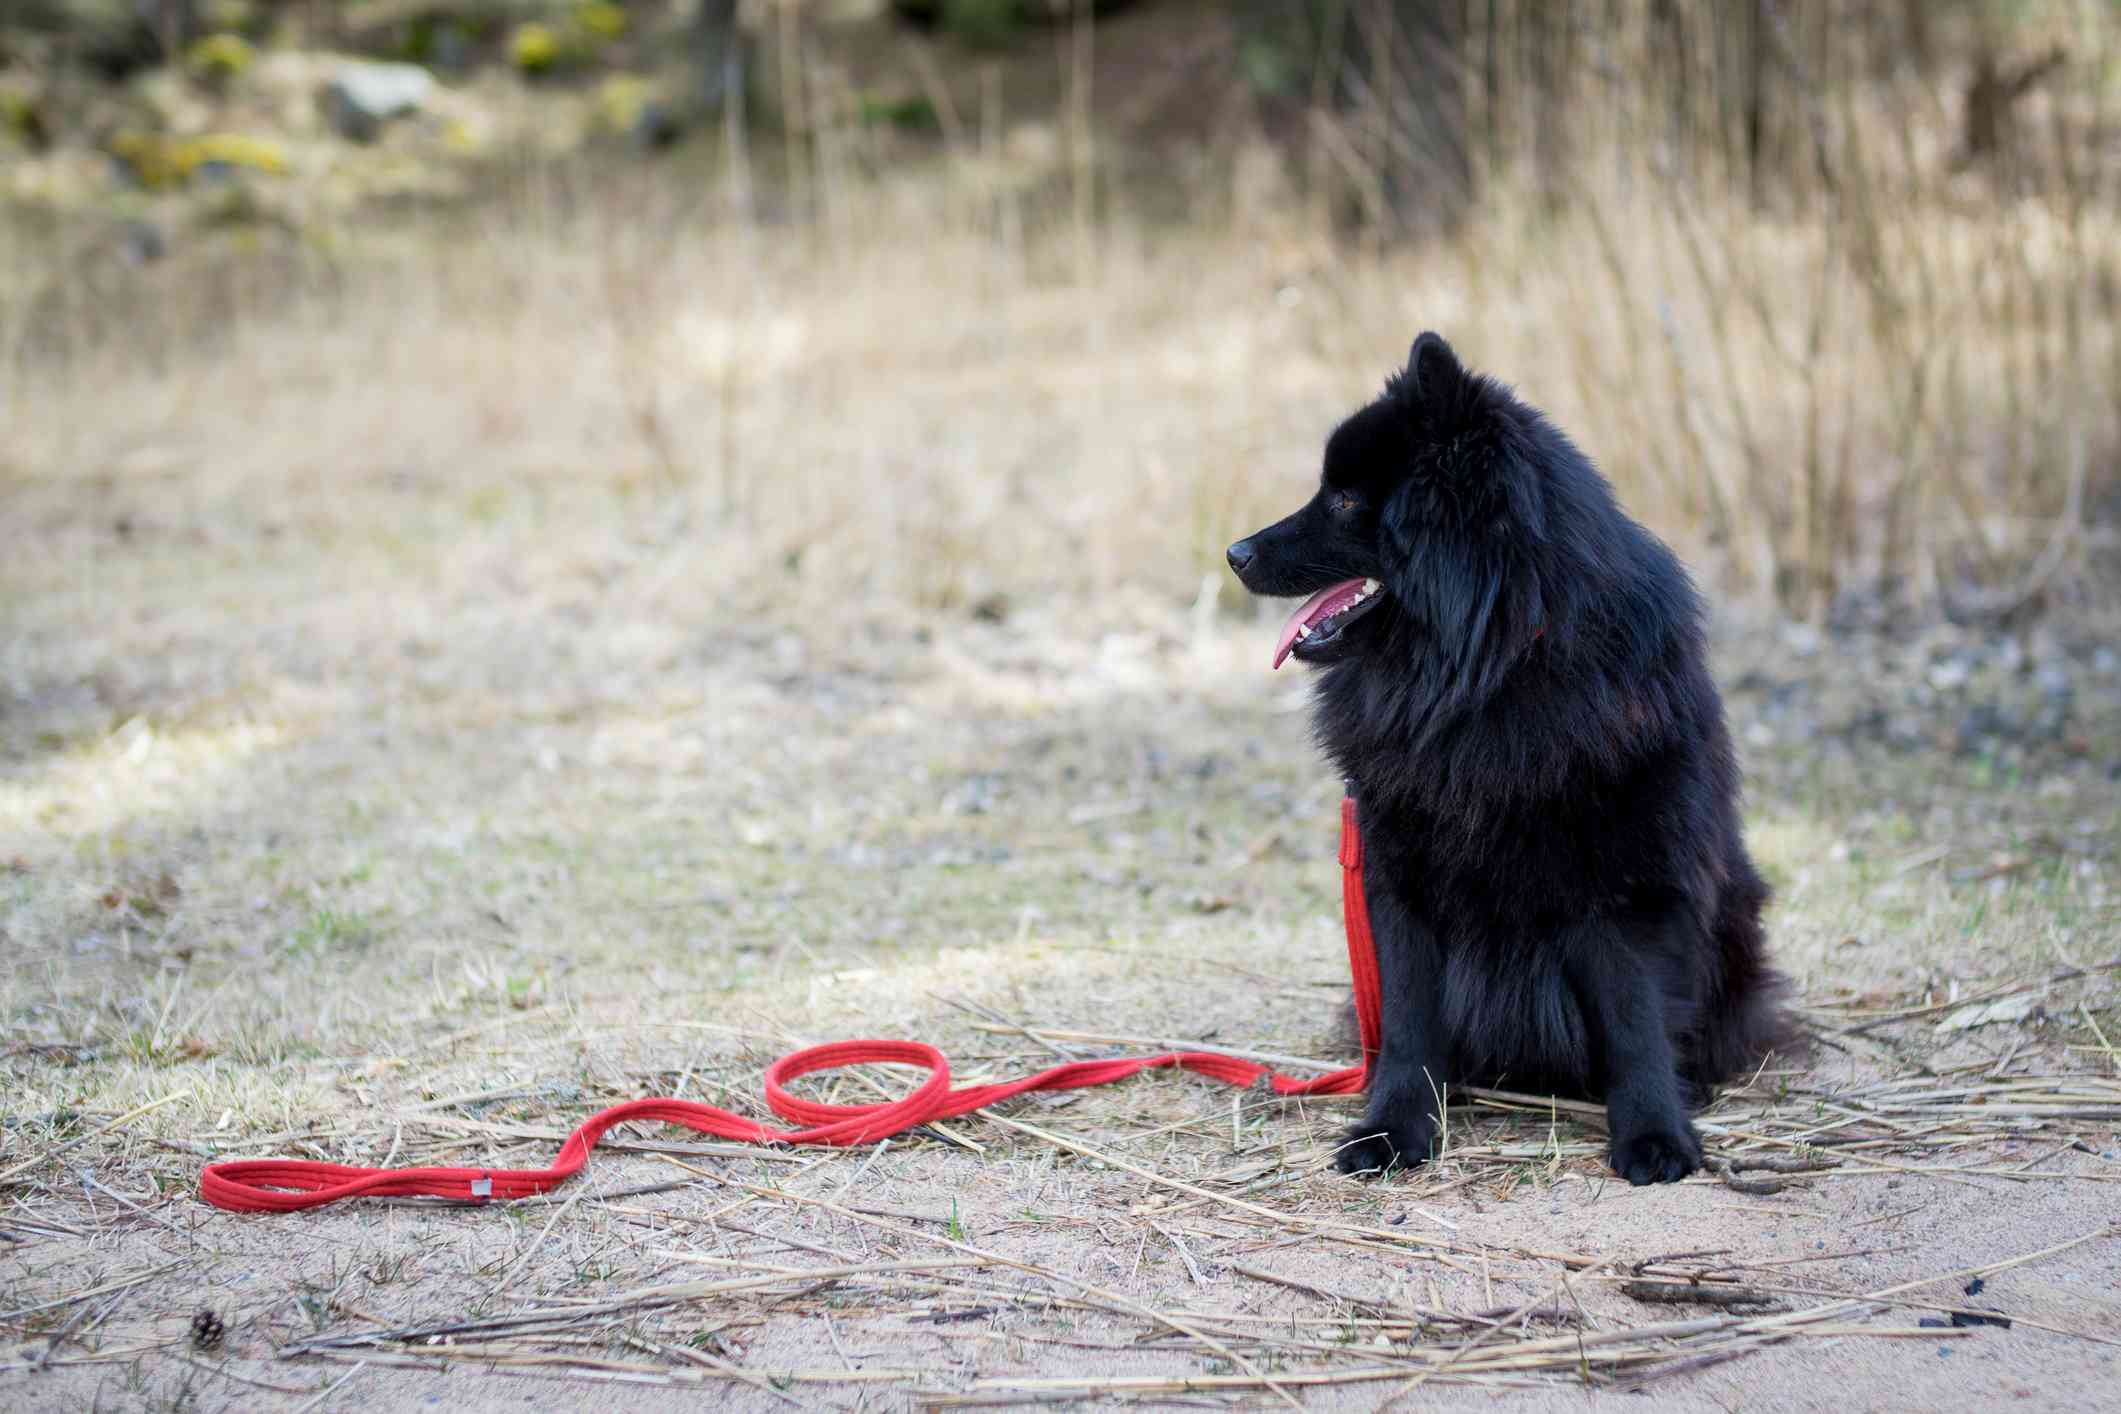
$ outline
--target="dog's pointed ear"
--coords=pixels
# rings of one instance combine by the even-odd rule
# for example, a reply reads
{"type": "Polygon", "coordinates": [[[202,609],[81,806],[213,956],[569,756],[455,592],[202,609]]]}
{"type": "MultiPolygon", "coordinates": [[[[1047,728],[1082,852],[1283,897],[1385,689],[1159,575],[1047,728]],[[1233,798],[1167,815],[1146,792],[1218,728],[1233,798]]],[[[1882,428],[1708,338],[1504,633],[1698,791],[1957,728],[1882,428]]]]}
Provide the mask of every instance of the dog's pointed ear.
{"type": "Polygon", "coordinates": [[[1403,395],[1416,405],[1431,405],[1454,400],[1469,378],[1467,371],[1447,342],[1434,331],[1426,331],[1418,336],[1411,348],[1401,386],[1403,395]]]}
{"type": "Polygon", "coordinates": [[[1465,367],[1447,342],[1435,332],[1424,332],[1413,343],[1405,369],[1388,379],[1388,389],[1423,437],[1445,440],[1473,423],[1487,404],[1487,381],[1465,367]]]}

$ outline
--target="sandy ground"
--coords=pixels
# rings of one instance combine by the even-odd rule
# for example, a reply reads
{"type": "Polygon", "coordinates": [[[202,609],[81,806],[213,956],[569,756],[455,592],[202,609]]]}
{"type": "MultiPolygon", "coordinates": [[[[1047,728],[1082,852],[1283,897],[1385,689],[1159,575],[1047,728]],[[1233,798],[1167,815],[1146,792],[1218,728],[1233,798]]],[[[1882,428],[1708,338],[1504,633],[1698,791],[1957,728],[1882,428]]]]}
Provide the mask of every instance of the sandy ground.
{"type": "MultiPolygon", "coordinates": [[[[603,1102],[665,1092],[756,1110],[759,1067],[789,1044],[864,1033],[935,1038],[966,1077],[1139,1048],[1093,1037],[1168,1037],[1330,1060],[1344,976],[1331,851],[1335,793],[1305,742],[1299,683],[1262,671],[1268,625],[1226,609],[1149,620],[869,625],[856,636],[769,634],[716,645],[701,687],[626,674],[639,640],[609,618],[488,663],[545,707],[490,710],[467,681],[388,703],[280,678],[278,707],[233,724],[206,707],[147,751],[116,740],[15,765],[11,799],[97,811],[99,779],[160,803],[127,821],[19,834],[11,879],[12,1049],[0,1302],[12,1330],[0,1397],[10,1408],[893,1408],[1050,1401],[1548,1408],[1649,1397],[1678,1408],[2121,1407],[2115,1079],[2110,779],[2095,635],[2039,650],[2084,685],[2062,721],[1965,742],[1961,714],[1905,685],[1994,644],[1814,643],[1773,626],[1726,625],[1719,660],[1752,769],[1752,836],[1781,893],[1775,935],[1825,1044],[1725,1097],[1703,1122],[1721,1156],[1824,1155],[1838,1167],[1775,1177],[1757,1194],[1709,1177],[1633,1191],[1604,1172],[1596,1119],[1534,1106],[1459,1108],[1444,1161],[1411,1177],[1357,1184],[1326,1164],[1346,1103],[1286,1105],[1167,1075],[1006,1107],[1037,1134],[971,1116],[875,1150],[742,1155],[639,1129],[551,1200],[492,1210],[374,1202],[290,1218],[221,1215],[190,1195],[205,1156],[286,1152],[353,1162],[543,1164],[563,1130],[603,1102]],[[1768,1306],[1652,1305],[1620,1289],[1643,1263],[1652,1279],[1743,1284],[1768,1306]],[[471,1330],[407,1343],[385,1333],[580,1307],[609,1304],[543,1331],[471,1330]],[[1954,1307],[2007,1313],[2012,1326],[1924,1327],[1954,1307]],[[56,1146],[167,1095],[165,1107],[61,1154],[56,1146]],[[700,1281],[744,1286],[657,1305],[646,1290],[700,1281]],[[202,1309],[226,1329],[217,1343],[191,1337],[202,1309]],[[1893,731],[1907,692],[1921,732],[1893,731]]],[[[2005,677],[1989,713],[2017,719],[2005,677]]]]}

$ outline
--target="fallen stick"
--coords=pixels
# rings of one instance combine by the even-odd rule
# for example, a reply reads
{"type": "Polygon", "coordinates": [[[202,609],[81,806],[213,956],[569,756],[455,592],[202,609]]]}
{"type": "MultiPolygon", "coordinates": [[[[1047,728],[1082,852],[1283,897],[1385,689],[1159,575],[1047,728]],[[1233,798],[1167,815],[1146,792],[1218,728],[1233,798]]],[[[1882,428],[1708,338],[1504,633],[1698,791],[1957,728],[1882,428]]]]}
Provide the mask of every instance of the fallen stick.
{"type": "Polygon", "coordinates": [[[1708,1305],[1726,1308],[1775,1306],[1779,1298],[1748,1287],[1730,1284],[1681,1281],[1631,1280],[1621,1284],[1620,1291],[1633,1299],[1647,1303],[1708,1305]]]}

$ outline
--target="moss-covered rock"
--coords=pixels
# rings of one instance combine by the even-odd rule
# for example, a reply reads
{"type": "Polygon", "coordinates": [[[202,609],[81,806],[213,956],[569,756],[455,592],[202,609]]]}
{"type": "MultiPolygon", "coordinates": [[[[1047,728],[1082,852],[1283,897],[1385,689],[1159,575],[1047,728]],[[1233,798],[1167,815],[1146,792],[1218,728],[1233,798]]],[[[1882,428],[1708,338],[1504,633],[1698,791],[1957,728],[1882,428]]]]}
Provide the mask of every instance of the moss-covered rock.
{"type": "Polygon", "coordinates": [[[195,177],[246,171],[278,176],[288,173],[289,167],[284,147],[275,140],[237,133],[213,133],[191,138],[173,138],[162,134],[123,129],[110,137],[106,149],[130,179],[151,192],[181,186],[195,177]]]}
{"type": "Polygon", "coordinates": [[[0,85],[0,135],[35,151],[45,150],[52,142],[52,121],[47,115],[44,94],[37,89],[24,84],[16,86],[0,85]]]}
{"type": "Polygon", "coordinates": [[[521,73],[536,76],[576,68],[597,60],[609,46],[626,35],[630,22],[626,10],[605,0],[592,0],[574,5],[552,21],[534,20],[518,24],[509,35],[508,60],[521,73]]]}
{"type": "Polygon", "coordinates": [[[218,168],[252,171],[275,176],[287,174],[290,169],[285,149],[277,140],[238,133],[218,133],[207,135],[179,144],[179,159],[193,175],[204,174],[218,168]]]}
{"type": "Polygon", "coordinates": [[[257,56],[252,45],[240,35],[232,32],[217,32],[195,41],[186,53],[186,65],[194,78],[212,87],[222,87],[251,70],[257,56]]]}
{"type": "Polygon", "coordinates": [[[520,72],[535,75],[548,73],[560,65],[564,57],[559,34],[553,27],[541,22],[531,21],[518,26],[511,35],[509,43],[509,61],[520,72]]]}

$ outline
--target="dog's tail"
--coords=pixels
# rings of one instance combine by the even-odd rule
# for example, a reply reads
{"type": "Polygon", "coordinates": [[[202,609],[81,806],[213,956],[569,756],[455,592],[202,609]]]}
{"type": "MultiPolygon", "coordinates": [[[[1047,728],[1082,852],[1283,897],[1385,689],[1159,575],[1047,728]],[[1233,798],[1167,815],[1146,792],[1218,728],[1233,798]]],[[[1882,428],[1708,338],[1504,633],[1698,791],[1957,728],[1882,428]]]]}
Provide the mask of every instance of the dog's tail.
{"type": "Polygon", "coordinates": [[[1761,913],[1772,891],[1742,852],[1723,892],[1713,938],[1719,963],[1714,990],[1704,1009],[1691,1079],[1704,1090],[1755,1071],[1771,1054],[1796,1055],[1807,1049],[1807,1034],[1787,1005],[1793,989],[1790,979],[1770,965],[1761,913]]]}

